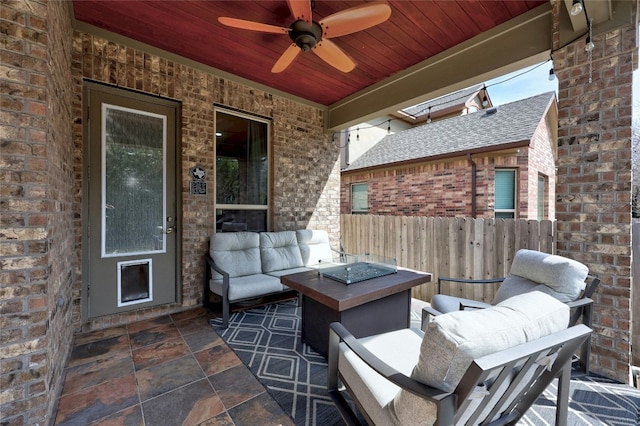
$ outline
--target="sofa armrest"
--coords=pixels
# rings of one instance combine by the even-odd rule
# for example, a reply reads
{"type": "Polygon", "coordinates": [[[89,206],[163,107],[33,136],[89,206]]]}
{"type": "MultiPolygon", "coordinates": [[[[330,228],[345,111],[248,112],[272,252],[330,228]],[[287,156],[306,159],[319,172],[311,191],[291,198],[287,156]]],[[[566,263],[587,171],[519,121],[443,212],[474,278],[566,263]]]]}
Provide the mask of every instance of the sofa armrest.
{"type": "Polygon", "coordinates": [[[592,322],[593,300],[587,297],[570,302],[566,303],[569,307],[572,313],[571,314],[569,325],[570,326],[576,325],[581,316],[582,318],[582,323],[590,327],[592,326],[592,322]]]}
{"type": "Polygon", "coordinates": [[[217,265],[208,252],[205,256],[205,259],[209,267],[219,273],[223,278],[223,293],[222,295],[225,299],[228,294],[229,282],[229,274],[217,265]]]}
{"type": "Polygon", "coordinates": [[[330,391],[337,389],[337,376],[339,343],[343,342],[363,361],[375,371],[387,380],[396,385],[414,394],[437,403],[447,398],[452,396],[452,394],[429,386],[419,382],[409,377],[386,364],[367,349],[339,322],[330,323],[329,372],[329,379],[328,387],[330,391]]]}
{"type": "Polygon", "coordinates": [[[475,309],[475,310],[480,309],[485,309],[493,305],[484,302],[474,301],[470,301],[466,300],[460,302],[460,310],[475,309]]]}
{"type": "Polygon", "coordinates": [[[441,281],[454,282],[468,284],[481,284],[500,283],[504,281],[505,277],[498,278],[494,279],[478,280],[467,279],[447,277],[443,277],[439,276],[437,283],[437,294],[441,294],[441,281]]]}
{"type": "Polygon", "coordinates": [[[430,306],[425,306],[422,308],[421,325],[421,329],[424,331],[430,317],[430,316],[434,316],[442,315],[442,312],[441,312],[430,306]]]}

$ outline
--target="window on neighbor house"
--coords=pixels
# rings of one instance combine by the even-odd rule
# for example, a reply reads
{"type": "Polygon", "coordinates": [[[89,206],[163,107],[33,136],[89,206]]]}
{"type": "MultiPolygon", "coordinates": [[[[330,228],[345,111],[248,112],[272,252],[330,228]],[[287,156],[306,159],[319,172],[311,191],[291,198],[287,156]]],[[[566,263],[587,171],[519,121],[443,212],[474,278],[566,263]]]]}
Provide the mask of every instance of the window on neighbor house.
{"type": "Polygon", "coordinates": [[[499,219],[516,218],[516,170],[512,169],[495,170],[495,218],[499,219]]]}
{"type": "Polygon", "coordinates": [[[359,183],[357,184],[351,184],[351,214],[366,214],[368,211],[368,183],[359,183]]]}
{"type": "Polygon", "coordinates": [[[544,220],[546,217],[546,209],[545,207],[546,193],[547,177],[541,174],[538,177],[538,183],[537,206],[537,216],[538,220],[544,220]]]}
{"type": "Polygon", "coordinates": [[[267,231],[269,180],[268,160],[269,150],[269,123],[241,113],[216,110],[215,194],[216,232],[253,231],[267,231]]]}

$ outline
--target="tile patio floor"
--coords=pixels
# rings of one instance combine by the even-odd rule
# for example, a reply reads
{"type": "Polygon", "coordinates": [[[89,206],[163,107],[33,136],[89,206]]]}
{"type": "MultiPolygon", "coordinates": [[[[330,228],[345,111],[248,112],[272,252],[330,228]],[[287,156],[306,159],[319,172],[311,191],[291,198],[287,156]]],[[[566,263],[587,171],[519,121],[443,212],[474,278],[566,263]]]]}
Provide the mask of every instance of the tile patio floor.
{"type": "Polygon", "coordinates": [[[293,425],[292,421],[239,359],[210,326],[208,320],[216,315],[203,308],[196,309],[108,329],[76,335],[70,360],[65,370],[66,377],[54,425],[212,425],[293,425]]]}

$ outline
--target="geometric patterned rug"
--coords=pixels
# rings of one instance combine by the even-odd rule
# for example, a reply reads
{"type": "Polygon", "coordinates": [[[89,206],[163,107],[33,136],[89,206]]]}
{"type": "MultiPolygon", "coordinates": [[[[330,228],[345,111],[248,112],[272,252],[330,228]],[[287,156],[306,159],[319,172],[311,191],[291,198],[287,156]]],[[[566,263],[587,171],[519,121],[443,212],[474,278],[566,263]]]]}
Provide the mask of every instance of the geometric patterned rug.
{"type": "MultiPolygon", "coordinates": [[[[343,425],[341,418],[326,390],[326,359],[300,342],[300,310],[295,299],[283,302],[269,304],[231,314],[228,329],[221,329],[221,319],[212,319],[211,324],[215,330],[239,357],[298,426],[343,425]]],[[[640,426],[640,390],[602,377],[581,375],[571,378],[568,426],[600,425],[627,426],[640,426]]],[[[518,424],[525,426],[551,426],[555,424],[555,398],[557,390],[555,381],[535,403],[518,424]]]]}
{"type": "Polygon", "coordinates": [[[300,310],[295,299],[237,312],[231,315],[228,329],[221,329],[221,319],[216,318],[210,321],[214,329],[252,372],[279,404],[292,418],[296,424],[301,426],[326,425],[343,425],[341,418],[326,390],[327,378],[327,366],[325,358],[300,342],[300,310]]]}

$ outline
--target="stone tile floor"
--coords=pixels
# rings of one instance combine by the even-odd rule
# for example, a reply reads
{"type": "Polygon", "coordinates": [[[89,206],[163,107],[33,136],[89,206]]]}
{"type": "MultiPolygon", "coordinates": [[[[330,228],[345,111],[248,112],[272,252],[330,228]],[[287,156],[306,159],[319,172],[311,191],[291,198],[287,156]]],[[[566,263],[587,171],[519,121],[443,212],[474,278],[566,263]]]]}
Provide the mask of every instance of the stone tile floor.
{"type": "Polygon", "coordinates": [[[108,329],[76,335],[70,360],[65,370],[66,378],[60,399],[54,425],[239,425],[293,425],[292,421],[239,359],[210,326],[208,320],[215,315],[203,307],[108,329]]]}

